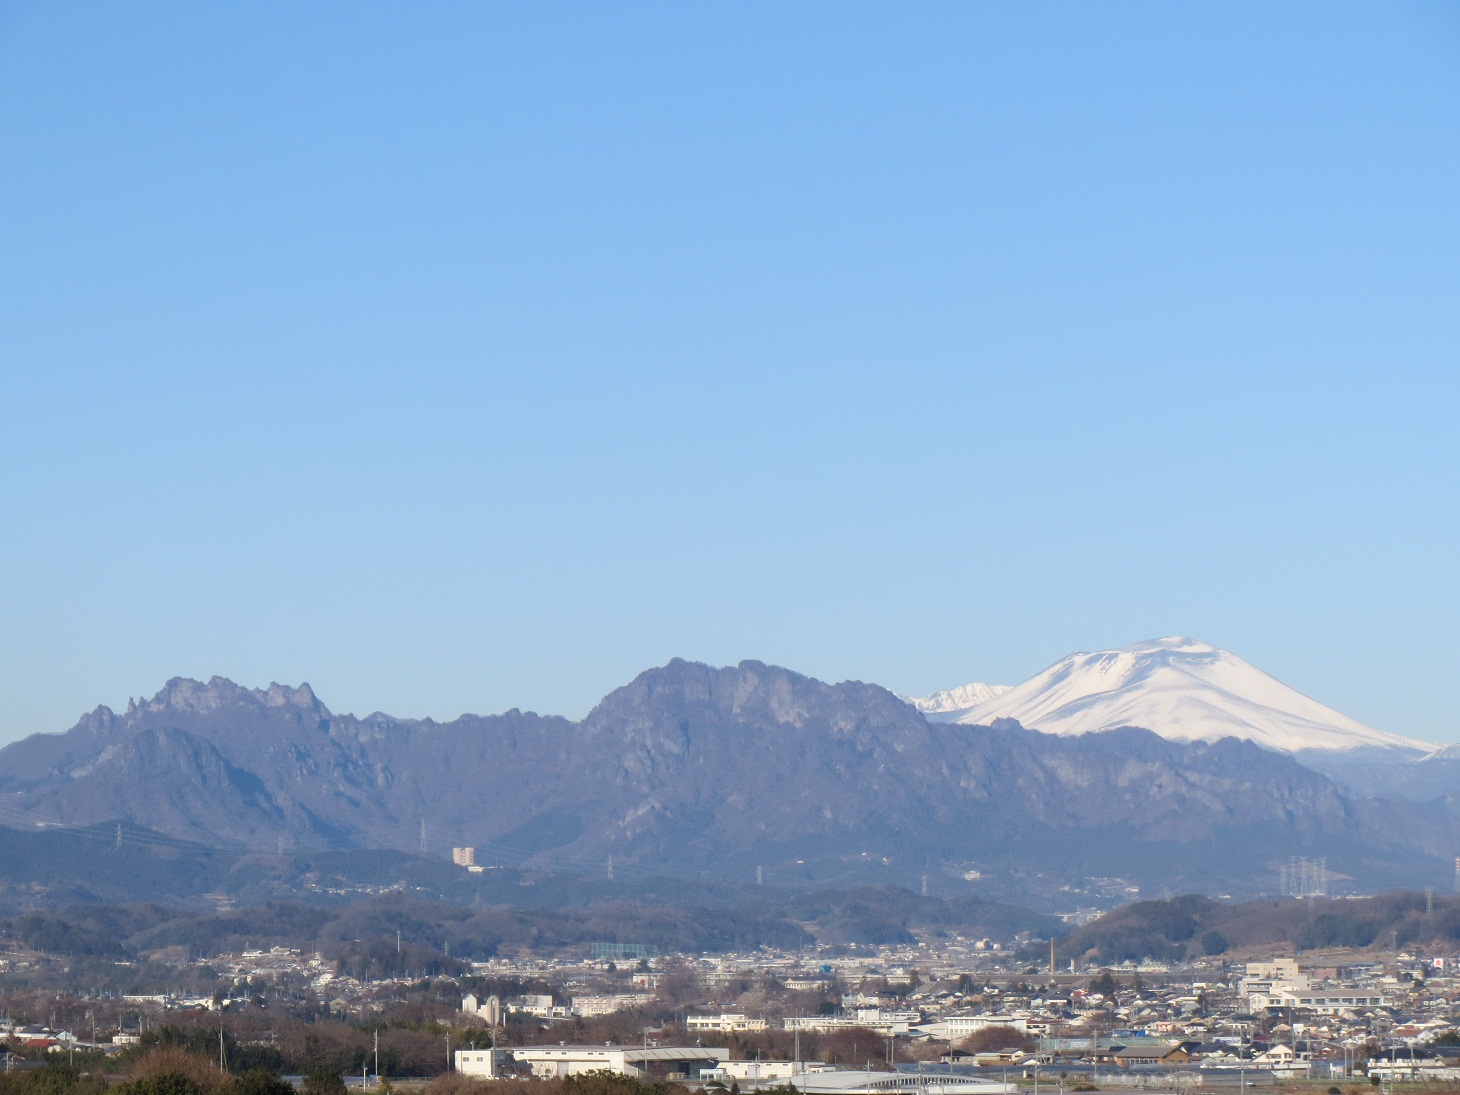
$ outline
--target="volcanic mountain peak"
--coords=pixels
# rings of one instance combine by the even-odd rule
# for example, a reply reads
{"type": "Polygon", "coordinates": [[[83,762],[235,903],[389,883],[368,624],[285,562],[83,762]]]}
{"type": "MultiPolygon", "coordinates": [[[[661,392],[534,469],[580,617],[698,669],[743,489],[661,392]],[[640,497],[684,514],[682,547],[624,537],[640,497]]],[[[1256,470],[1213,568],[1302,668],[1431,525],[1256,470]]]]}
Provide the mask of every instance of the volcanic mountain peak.
{"type": "Polygon", "coordinates": [[[1032,678],[958,716],[958,723],[984,725],[1000,718],[1014,719],[1027,727],[1049,733],[1078,734],[1136,725],[1173,740],[1215,740],[1229,736],[1250,740],[1273,750],[1294,753],[1306,750],[1346,751],[1373,747],[1424,753],[1432,746],[1366,726],[1293,689],[1227,651],[1185,636],[1142,641],[1120,649],[1073,653],[1032,678]]]}

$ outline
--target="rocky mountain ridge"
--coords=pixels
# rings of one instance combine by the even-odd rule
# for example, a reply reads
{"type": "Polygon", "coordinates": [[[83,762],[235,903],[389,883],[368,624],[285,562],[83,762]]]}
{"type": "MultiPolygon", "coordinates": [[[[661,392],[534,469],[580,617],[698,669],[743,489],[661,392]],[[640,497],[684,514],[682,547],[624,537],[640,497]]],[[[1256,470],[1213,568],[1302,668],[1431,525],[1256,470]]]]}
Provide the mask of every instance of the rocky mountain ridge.
{"type": "Polygon", "coordinates": [[[221,678],[171,681],[157,695],[119,715],[100,707],[63,735],[37,735],[0,750],[0,821],[86,826],[118,820],[203,843],[254,849],[352,847],[416,849],[423,830],[433,855],[472,844],[480,861],[570,871],[642,871],[693,877],[766,877],[790,884],[977,880],[984,892],[1017,896],[1022,888],[1089,887],[1091,876],[1162,880],[1164,884],[1255,890],[1274,881],[1287,854],[1327,855],[1332,869],[1383,886],[1439,872],[1460,835],[1446,803],[1376,803],[1350,794],[1296,761],[1239,741],[1176,742],[1136,729],[1070,737],[1037,733],[1006,719],[984,728],[934,723],[884,688],[858,682],[828,684],[756,661],[722,668],[675,660],[610,693],[581,722],[517,711],[443,722],[333,714],[307,686],[250,690],[221,678]]]}

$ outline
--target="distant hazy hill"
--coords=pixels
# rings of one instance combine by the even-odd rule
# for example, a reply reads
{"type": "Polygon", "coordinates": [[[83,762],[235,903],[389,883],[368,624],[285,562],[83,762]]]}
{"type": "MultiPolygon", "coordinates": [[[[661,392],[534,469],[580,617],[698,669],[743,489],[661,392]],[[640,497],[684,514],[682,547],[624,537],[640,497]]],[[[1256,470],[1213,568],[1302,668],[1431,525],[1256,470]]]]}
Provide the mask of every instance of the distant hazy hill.
{"type": "Polygon", "coordinates": [[[520,712],[439,722],[332,714],[306,686],[252,691],[225,680],[172,680],[157,696],[118,715],[100,707],[63,735],[39,735],[0,750],[0,816],[10,824],[92,825],[117,820],[206,844],[256,849],[345,847],[416,848],[422,833],[437,856],[456,843],[476,846],[479,859],[592,872],[648,870],[691,878],[765,878],[788,884],[895,881],[917,886],[925,873],[941,888],[975,876],[983,893],[1015,898],[1109,875],[1150,883],[1249,891],[1276,884],[1278,863],[1289,854],[1327,855],[1331,869],[1375,886],[1440,878],[1457,836],[1453,817],[1442,805],[1387,804],[1347,797],[1326,777],[1246,742],[1172,742],[1140,729],[1071,737],[1033,733],[1009,721],[981,728],[932,723],[884,688],[855,682],[831,685],[755,661],[720,669],[676,660],[610,693],[581,723],[520,712]]]}

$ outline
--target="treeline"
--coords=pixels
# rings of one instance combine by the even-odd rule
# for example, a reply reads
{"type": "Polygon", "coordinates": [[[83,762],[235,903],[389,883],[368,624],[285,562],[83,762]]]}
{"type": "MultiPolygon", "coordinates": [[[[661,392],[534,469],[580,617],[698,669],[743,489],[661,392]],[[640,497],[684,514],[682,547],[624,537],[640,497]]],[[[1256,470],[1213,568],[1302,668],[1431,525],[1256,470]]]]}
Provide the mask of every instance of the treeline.
{"type": "Polygon", "coordinates": [[[466,960],[491,958],[506,946],[565,949],[601,941],[648,943],[666,951],[723,951],[763,946],[796,947],[813,941],[803,927],[788,918],[759,911],[618,905],[556,910],[495,907],[469,909],[404,894],[388,894],[333,908],[278,902],[216,914],[201,914],[158,906],[79,906],[0,921],[0,940],[15,940],[34,950],[57,955],[127,959],[176,948],[190,958],[279,946],[324,953],[345,973],[362,978],[452,974],[463,972],[466,960]]]}
{"type": "MultiPolygon", "coordinates": [[[[417,1026],[379,1023],[367,1027],[335,1021],[300,1022],[276,1019],[265,1029],[244,1030],[253,1036],[241,1040],[235,1031],[224,1029],[214,1026],[167,1026],[144,1035],[140,1043],[119,1055],[123,1066],[150,1059],[160,1051],[174,1051],[218,1065],[220,1058],[231,1073],[263,1073],[299,1075],[376,1073],[383,1075],[401,1077],[431,1077],[449,1069],[445,1038],[451,1037],[451,1028],[432,1024],[417,1026]]],[[[459,1035],[454,1040],[458,1049],[466,1044],[459,1035]]]]}
{"type": "Polygon", "coordinates": [[[915,930],[955,930],[964,933],[1006,940],[1024,932],[1043,938],[1064,932],[1058,919],[1018,906],[969,896],[945,898],[921,896],[900,887],[883,885],[849,889],[809,891],[785,898],[778,909],[798,922],[811,923],[817,942],[834,944],[843,943],[876,944],[913,942],[915,930]]]}
{"type": "MultiPolygon", "coordinates": [[[[43,1067],[0,1073],[0,1095],[298,1095],[296,1088],[277,1073],[264,1069],[224,1072],[215,1061],[177,1049],[154,1050],[129,1062],[108,1062],[124,1069],[121,1075],[95,1067],[79,1067],[60,1057],[48,1061],[43,1067]]],[[[319,1071],[307,1078],[304,1088],[306,1095],[344,1095],[345,1086],[338,1075],[319,1071]]]]}
{"type": "Polygon", "coordinates": [[[67,1053],[28,1052],[25,1046],[13,1046],[17,1061],[27,1056],[46,1067],[15,1071],[14,1075],[61,1075],[45,1069],[75,1062],[77,1075],[102,1070],[112,1073],[134,1074],[139,1064],[169,1055],[171,1060],[198,1059],[233,1076],[254,1073],[305,1075],[321,1071],[358,1076],[364,1071],[397,1077],[428,1078],[449,1070],[448,1047],[464,1048],[488,1036],[482,1031],[454,1027],[444,1022],[413,1023],[399,1019],[362,1025],[324,1018],[308,1021],[278,1015],[265,1022],[220,1027],[215,1019],[191,1025],[178,1023],[147,1031],[138,1042],[112,1057],[98,1051],[67,1053]]]}
{"type": "Polygon", "coordinates": [[[1360,899],[1269,900],[1234,903],[1220,902],[1195,894],[1165,900],[1140,902],[1111,911],[1059,943],[1059,958],[1090,964],[1109,964],[1141,960],[1178,961],[1204,956],[1218,956],[1234,948],[1289,943],[1298,951],[1335,947],[1434,945],[1460,943],[1460,897],[1401,892],[1360,899]]]}
{"type": "MultiPolygon", "coordinates": [[[[326,1064],[314,1064],[302,1073],[303,1081],[298,1089],[271,1066],[222,1068],[215,1056],[179,1045],[153,1045],[99,1068],[77,1067],[62,1059],[52,1059],[40,1068],[0,1073],[0,1095],[300,1095],[345,1095],[346,1087],[339,1071],[326,1064]]],[[[478,1081],[455,1072],[441,1072],[426,1086],[426,1095],[688,1095],[683,1085],[640,1081],[624,1076],[596,1074],[553,1080],[517,1080],[509,1083],[478,1081]]],[[[389,1074],[382,1069],[381,1095],[390,1094],[389,1074]]]]}
{"type": "Polygon", "coordinates": [[[0,920],[0,940],[16,941],[36,951],[75,958],[132,959],[171,950],[171,961],[278,946],[322,953],[346,973],[361,979],[460,974],[466,960],[486,960],[506,948],[569,949],[599,941],[645,943],[667,952],[723,952],[768,946],[793,949],[814,943],[906,943],[919,930],[953,930],[1005,939],[1020,931],[1048,936],[1059,928],[1056,920],[1018,907],[973,899],[922,898],[896,886],[849,890],[777,893],[735,906],[707,907],[612,903],[552,909],[495,905],[468,907],[397,891],[332,906],[278,900],[225,912],[203,914],[158,903],[77,906],[0,920]]]}

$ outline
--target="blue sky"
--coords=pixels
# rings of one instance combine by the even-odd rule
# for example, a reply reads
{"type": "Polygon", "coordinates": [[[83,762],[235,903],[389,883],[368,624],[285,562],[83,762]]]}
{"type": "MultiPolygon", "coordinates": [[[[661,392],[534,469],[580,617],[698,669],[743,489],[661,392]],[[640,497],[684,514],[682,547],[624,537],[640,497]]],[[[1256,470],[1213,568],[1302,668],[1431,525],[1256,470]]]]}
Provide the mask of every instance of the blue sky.
{"type": "Polygon", "coordinates": [[[154,691],[171,675],[310,683],[335,710],[442,716],[519,707],[576,715],[638,671],[677,655],[721,664],[756,657],[832,680],[858,677],[905,691],[1024,678],[1070,652],[1183,633],[1226,647],[1343,712],[1391,731],[1456,741],[1460,408],[1460,9],[1443,4],[153,5],[7,3],[0,23],[0,740],[68,726],[83,709],[154,691]]]}

